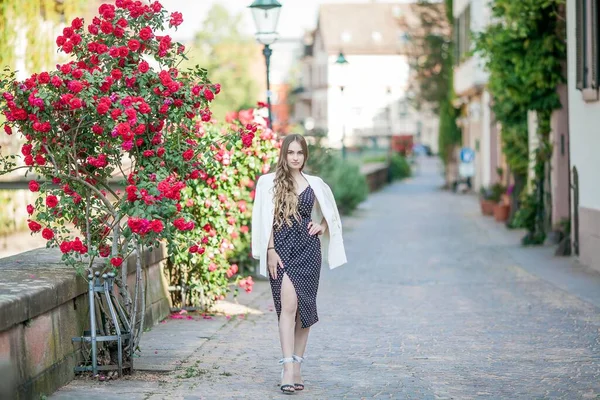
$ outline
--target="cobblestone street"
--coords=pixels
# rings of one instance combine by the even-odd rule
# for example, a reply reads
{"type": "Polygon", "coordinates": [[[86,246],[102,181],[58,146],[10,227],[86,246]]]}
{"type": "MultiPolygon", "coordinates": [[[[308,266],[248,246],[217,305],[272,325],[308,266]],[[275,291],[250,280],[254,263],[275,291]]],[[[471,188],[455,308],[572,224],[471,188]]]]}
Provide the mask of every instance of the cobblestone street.
{"type": "MultiPolygon", "coordinates": [[[[346,220],[344,235],[349,264],[332,271],[323,270],[318,300],[320,322],[311,330],[304,368],[306,391],[294,394],[307,399],[565,399],[600,398],[600,273],[589,271],[567,259],[552,258],[550,248],[527,249],[519,246],[520,233],[508,231],[500,224],[480,214],[476,198],[438,190],[442,183],[436,162],[425,159],[414,178],[388,187],[370,196],[369,201],[356,215],[346,220]]],[[[77,380],[53,395],[51,399],[268,399],[285,397],[279,390],[280,356],[276,319],[267,282],[258,282],[249,306],[254,312],[242,318],[190,321],[171,321],[158,327],[173,330],[174,340],[199,340],[193,329],[176,329],[186,324],[212,324],[217,327],[171,372],[159,374],[142,373],[128,379],[105,383],[77,380]]]]}

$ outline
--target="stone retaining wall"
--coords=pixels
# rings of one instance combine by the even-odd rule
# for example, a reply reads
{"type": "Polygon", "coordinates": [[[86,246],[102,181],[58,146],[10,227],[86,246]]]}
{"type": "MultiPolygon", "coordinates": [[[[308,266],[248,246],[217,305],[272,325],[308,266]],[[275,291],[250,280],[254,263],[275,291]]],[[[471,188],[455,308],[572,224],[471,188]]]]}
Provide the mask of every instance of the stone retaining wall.
{"type": "Polygon", "coordinates": [[[369,189],[370,192],[374,192],[389,183],[389,165],[386,163],[370,163],[372,164],[361,165],[361,172],[366,178],[369,189]]]}
{"type": "MultiPolygon", "coordinates": [[[[89,316],[87,294],[87,281],[61,262],[60,253],[54,249],[37,249],[0,260],[0,399],[37,399],[42,394],[49,394],[74,378],[74,368],[81,359],[80,345],[71,341],[72,337],[81,336],[84,330],[89,330],[89,316]]],[[[163,273],[166,252],[162,248],[145,252],[146,266],[144,280],[146,287],[146,315],[145,326],[149,327],[168,316],[170,307],[167,285],[163,273]]],[[[128,270],[133,272],[128,279],[131,288],[135,278],[135,259],[129,259],[128,270]]]]}

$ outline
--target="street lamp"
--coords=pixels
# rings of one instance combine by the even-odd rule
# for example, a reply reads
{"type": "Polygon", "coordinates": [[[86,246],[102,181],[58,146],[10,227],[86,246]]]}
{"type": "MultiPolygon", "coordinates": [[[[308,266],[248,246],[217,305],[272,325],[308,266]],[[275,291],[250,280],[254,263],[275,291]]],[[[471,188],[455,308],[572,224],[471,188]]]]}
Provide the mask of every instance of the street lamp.
{"type": "MultiPolygon", "coordinates": [[[[342,109],[344,109],[344,92],[346,77],[346,73],[347,65],[349,64],[342,51],[341,50],[334,64],[338,67],[338,79],[340,83],[340,86],[342,109]]],[[[346,130],[345,117],[342,112],[342,157],[345,161],[346,157],[346,148],[345,144],[346,130]]]]}
{"type": "Polygon", "coordinates": [[[268,123],[270,128],[272,128],[272,115],[271,102],[270,81],[269,77],[270,71],[270,59],[272,52],[270,45],[274,43],[278,37],[276,30],[278,22],[280,10],[282,5],[276,0],[255,0],[249,7],[252,12],[256,27],[256,37],[257,41],[264,45],[263,54],[265,58],[266,66],[267,101],[268,109],[268,123]]]}

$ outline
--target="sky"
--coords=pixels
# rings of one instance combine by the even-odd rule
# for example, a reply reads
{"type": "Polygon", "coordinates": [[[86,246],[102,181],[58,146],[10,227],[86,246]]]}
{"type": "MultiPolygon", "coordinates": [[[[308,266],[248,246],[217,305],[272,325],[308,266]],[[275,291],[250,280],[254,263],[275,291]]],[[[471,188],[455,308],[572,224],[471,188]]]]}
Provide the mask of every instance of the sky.
{"type": "MultiPolygon", "coordinates": [[[[178,11],[183,13],[184,22],[172,36],[177,40],[184,41],[193,37],[194,32],[198,30],[207,12],[213,4],[218,3],[222,4],[230,10],[237,13],[242,13],[245,17],[243,27],[245,32],[252,34],[256,31],[251,15],[251,11],[247,8],[253,0],[161,0],[161,2],[168,11],[178,11]]],[[[282,5],[278,27],[280,38],[300,38],[307,29],[315,29],[319,4],[330,3],[358,3],[373,2],[371,0],[278,0],[282,5]]],[[[391,0],[385,2],[405,2],[400,0],[391,0]]]]}

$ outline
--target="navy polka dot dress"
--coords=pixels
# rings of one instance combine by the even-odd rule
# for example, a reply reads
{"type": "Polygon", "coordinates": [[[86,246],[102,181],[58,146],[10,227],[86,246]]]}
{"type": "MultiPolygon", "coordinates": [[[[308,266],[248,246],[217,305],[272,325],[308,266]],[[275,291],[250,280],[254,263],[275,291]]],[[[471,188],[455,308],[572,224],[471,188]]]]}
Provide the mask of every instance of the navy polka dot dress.
{"type": "Polygon", "coordinates": [[[282,260],[283,266],[283,271],[278,267],[277,279],[270,278],[270,282],[276,311],[279,319],[281,312],[281,290],[284,273],[288,275],[295,289],[298,301],[298,311],[303,328],[309,327],[318,321],[316,301],[321,265],[321,248],[319,235],[310,235],[308,225],[311,221],[311,214],[315,201],[314,191],[309,185],[298,197],[298,209],[301,221],[291,218],[293,224],[291,228],[286,222],[278,229],[274,227],[273,232],[275,250],[282,260]]]}

